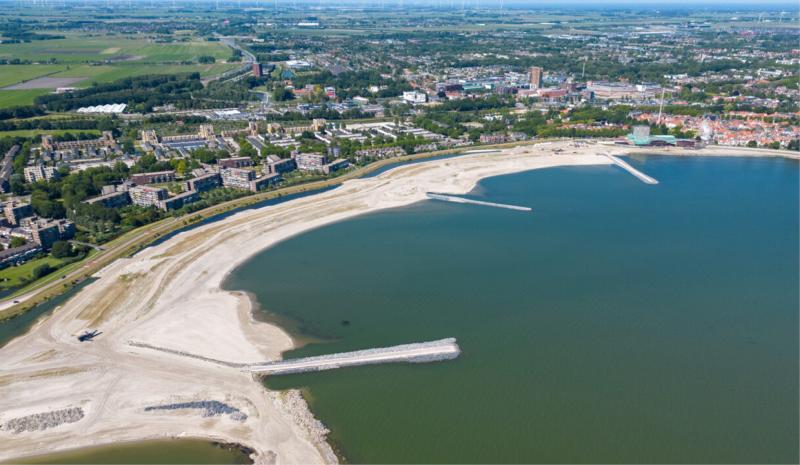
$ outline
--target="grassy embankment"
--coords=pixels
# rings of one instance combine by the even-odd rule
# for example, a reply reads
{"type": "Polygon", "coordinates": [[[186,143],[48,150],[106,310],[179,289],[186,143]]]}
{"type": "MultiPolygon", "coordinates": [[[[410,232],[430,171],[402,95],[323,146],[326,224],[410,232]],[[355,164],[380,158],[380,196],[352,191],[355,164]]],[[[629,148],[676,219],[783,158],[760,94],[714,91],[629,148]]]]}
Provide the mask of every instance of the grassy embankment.
{"type": "Polygon", "coordinates": [[[203,220],[233,210],[249,206],[266,200],[323,189],[339,185],[348,180],[363,176],[388,165],[398,163],[479,149],[498,149],[531,144],[541,141],[527,141],[498,145],[465,147],[457,149],[437,151],[381,160],[356,169],[334,178],[299,184],[260,193],[221,203],[179,218],[167,218],[131,231],[105,244],[105,250],[94,253],[82,261],[71,264],[61,269],[55,276],[49,275],[12,294],[7,300],[35,292],[24,301],[0,311],[0,321],[24,313],[41,303],[65,292],[74,285],[92,275],[118,258],[130,256],[165,235],[203,220]]]}
{"type": "Polygon", "coordinates": [[[4,269],[0,270],[0,291],[18,286],[25,283],[33,278],[33,270],[42,265],[48,265],[56,269],[65,262],[61,259],[50,256],[43,257],[30,260],[18,266],[11,266],[4,269]]]}

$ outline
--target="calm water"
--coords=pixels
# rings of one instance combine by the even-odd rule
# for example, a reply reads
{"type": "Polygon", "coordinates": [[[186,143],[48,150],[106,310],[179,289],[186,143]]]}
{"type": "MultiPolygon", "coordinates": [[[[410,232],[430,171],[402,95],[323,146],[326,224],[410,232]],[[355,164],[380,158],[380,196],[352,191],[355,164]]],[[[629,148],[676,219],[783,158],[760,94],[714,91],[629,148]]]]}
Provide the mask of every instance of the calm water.
{"type": "Polygon", "coordinates": [[[47,316],[54,310],[63,304],[87,285],[94,281],[93,277],[84,280],[66,292],[33,308],[32,310],[13,318],[0,321],[0,347],[2,347],[11,340],[23,334],[41,318],[47,316]]]}
{"type": "Polygon", "coordinates": [[[242,464],[253,463],[245,454],[237,450],[231,450],[201,440],[186,440],[168,440],[146,441],[108,446],[95,447],[55,454],[50,454],[13,462],[28,464],[188,464],[242,464]]]}
{"type": "Polygon", "coordinates": [[[631,161],[662,183],[649,187],[616,167],[575,167],[540,170],[484,180],[470,197],[533,207],[532,213],[431,201],[361,217],[301,235],[262,253],[236,271],[225,287],[252,291],[266,310],[294,322],[293,329],[326,342],[310,344],[288,355],[302,356],[456,336],[464,352],[458,360],[436,364],[375,366],[273,378],[270,387],[304,387],[316,415],[333,430],[331,438],[348,461],[378,463],[397,462],[738,463],[791,462],[798,457],[798,163],[779,159],[725,159],[649,157],[631,161]]]}

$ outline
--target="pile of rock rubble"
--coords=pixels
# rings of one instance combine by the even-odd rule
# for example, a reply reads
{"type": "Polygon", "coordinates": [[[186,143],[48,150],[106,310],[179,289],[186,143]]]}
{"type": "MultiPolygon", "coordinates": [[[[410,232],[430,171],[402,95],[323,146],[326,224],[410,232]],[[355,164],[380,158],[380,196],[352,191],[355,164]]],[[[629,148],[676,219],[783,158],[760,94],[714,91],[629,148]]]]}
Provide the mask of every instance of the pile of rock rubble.
{"type": "Polygon", "coordinates": [[[2,425],[3,429],[11,431],[16,434],[28,431],[29,432],[41,430],[56,427],[63,424],[74,423],[80,420],[84,417],[84,412],[82,408],[77,407],[63,409],[29,415],[12,419],[2,425]]]}

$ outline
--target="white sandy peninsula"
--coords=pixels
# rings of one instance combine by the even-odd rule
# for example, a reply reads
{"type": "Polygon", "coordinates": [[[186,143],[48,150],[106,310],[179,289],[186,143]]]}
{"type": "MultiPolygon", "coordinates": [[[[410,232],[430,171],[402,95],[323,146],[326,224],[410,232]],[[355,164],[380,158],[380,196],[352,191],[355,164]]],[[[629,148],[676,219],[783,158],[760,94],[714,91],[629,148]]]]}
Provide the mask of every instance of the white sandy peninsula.
{"type": "Polygon", "coordinates": [[[627,149],[592,145],[578,148],[567,142],[522,147],[398,167],[373,178],[350,180],[333,190],[267,207],[244,211],[208,225],[188,231],[105,268],[93,282],[28,333],[0,350],[0,460],[111,442],[172,437],[193,437],[240,443],[256,450],[257,463],[332,463],[337,459],[325,440],[325,428],[313,418],[298,392],[270,392],[249,373],[201,358],[247,363],[279,359],[282,352],[293,347],[291,338],[280,328],[252,320],[250,300],[243,294],[224,291],[219,287],[228,273],[253,254],[301,232],[372,211],[406,205],[425,199],[426,192],[467,193],[482,178],[533,169],[565,165],[610,164],[610,160],[599,153],[622,153],[627,149]],[[93,342],[79,343],[76,337],[89,327],[103,332],[93,342]],[[180,408],[158,408],[174,404],[185,404],[180,408]]]}

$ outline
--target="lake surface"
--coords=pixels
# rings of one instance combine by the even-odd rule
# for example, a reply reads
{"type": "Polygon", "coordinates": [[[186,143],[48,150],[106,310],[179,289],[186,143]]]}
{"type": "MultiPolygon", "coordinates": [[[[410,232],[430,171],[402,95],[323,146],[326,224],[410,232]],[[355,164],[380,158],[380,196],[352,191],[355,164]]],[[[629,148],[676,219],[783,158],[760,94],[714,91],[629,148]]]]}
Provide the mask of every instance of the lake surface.
{"type": "Polygon", "coordinates": [[[774,463],[795,461],[798,455],[798,188],[798,162],[780,159],[732,158],[684,158],[648,156],[629,161],[661,183],[648,186],[615,166],[557,168],[484,179],[468,198],[534,207],[533,213],[433,201],[367,215],[300,235],[254,257],[232,274],[225,287],[253,292],[267,316],[286,322],[299,336],[318,341],[286,355],[296,357],[457,336],[464,354],[457,360],[439,363],[386,365],[277,377],[267,381],[270,388],[302,387],[316,415],[333,431],[329,437],[347,460],[362,463],[654,463],[774,463]]]}
{"type": "Polygon", "coordinates": [[[201,440],[183,439],[179,440],[154,440],[88,448],[60,453],[43,455],[22,460],[15,460],[14,463],[29,464],[188,464],[247,464],[252,462],[245,453],[235,449],[230,449],[201,440]]]}

